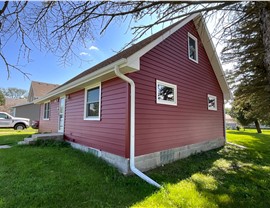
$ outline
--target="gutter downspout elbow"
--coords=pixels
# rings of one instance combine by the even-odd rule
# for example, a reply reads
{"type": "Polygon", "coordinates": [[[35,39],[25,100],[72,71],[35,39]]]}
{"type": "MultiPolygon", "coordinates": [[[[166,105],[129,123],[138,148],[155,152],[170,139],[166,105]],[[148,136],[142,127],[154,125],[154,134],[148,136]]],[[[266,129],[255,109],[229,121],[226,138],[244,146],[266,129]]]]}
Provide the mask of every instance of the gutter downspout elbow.
{"type": "Polygon", "coordinates": [[[119,69],[118,65],[116,65],[114,69],[115,74],[121,79],[128,83],[129,83],[130,87],[131,87],[130,98],[130,168],[132,172],[150,184],[156,186],[157,188],[161,188],[161,185],[159,184],[135,167],[135,85],[134,81],[120,72],[119,69]]]}

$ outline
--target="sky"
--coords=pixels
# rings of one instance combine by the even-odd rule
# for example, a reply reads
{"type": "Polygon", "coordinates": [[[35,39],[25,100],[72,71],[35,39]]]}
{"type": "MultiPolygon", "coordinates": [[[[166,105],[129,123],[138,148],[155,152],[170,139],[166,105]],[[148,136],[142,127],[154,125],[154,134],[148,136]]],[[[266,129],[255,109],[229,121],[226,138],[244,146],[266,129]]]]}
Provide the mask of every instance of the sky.
{"type": "MultiPolygon", "coordinates": [[[[10,70],[10,78],[4,64],[0,61],[0,88],[8,88],[13,87],[27,90],[28,91],[30,87],[31,81],[37,81],[55,84],[62,84],[64,83],[78,74],[88,69],[106,59],[116,54],[116,52],[121,50],[127,43],[131,41],[133,37],[132,32],[128,27],[129,21],[123,22],[112,22],[106,30],[104,34],[97,36],[94,41],[85,41],[89,43],[85,47],[81,46],[78,46],[78,56],[85,61],[78,59],[72,60],[71,64],[64,66],[61,64],[61,60],[54,54],[42,51],[34,47],[31,48],[30,61],[21,58],[20,70],[29,74],[28,78],[18,71],[14,69],[10,70]]],[[[19,40],[13,38],[6,47],[4,52],[8,61],[12,63],[17,63],[18,55],[20,44],[19,40]]],[[[159,26],[154,29],[155,32],[163,28],[165,26],[159,26]]],[[[143,21],[149,22],[152,17],[148,16],[143,21]]],[[[144,38],[149,36],[149,33],[142,37],[144,38]]]]}
{"type": "MultiPolygon", "coordinates": [[[[37,48],[32,48],[29,64],[25,59],[20,68],[22,71],[30,74],[28,79],[21,73],[15,70],[11,70],[9,79],[4,64],[0,62],[0,88],[6,88],[13,87],[27,90],[28,91],[30,87],[31,81],[37,81],[55,84],[62,84],[83,71],[88,69],[113,55],[124,47],[133,37],[132,31],[128,29],[128,21],[120,23],[112,23],[107,29],[103,35],[97,36],[95,40],[90,42],[84,47],[79,47],[78,56],[87,61],[73,60],[70,65],[66,66],[61,65],[59,59],[53,54],[39,51],[37,48]]],[[[19,43],[15,38],[7,47],[5,53],[9,61],[16,62],[18,55],[15,51],[18,51],[19,43]]],[[[146,22],[153,21],[153,17],[148,16],[141,22],[146,22]]],[[[154,32],[160,30],[165,26],[159,26],[155,28],[154,32]]],[[[209,28],[211,31],[211,23],[209,28]]],[[[148,33],[144,38],[150,34],[148,33]]]]}
{"type": "MultiPolygon", "coordinates": [[[[37,81],[58,84],[62,84],[78,74],[115,54],[118,51],[132,38],[131,31],[127,32],[126,25],[124,22],[121,26],[117,24],[112,24],[105,33],[104,35],[97,37],[95,41],[91,41],[86,47],[80,47],[77,55],[85,61],[77,59],[72,61],[70,65],[63,66],[60,59],[51,53],[40,52],[37,48],[32,49],[29,64],[25,59],[19,68],[24,72],[29,73],[29,79],[23,76],[23,74],[16,70],[11,70],[10,77],[9,79],[6,69],[2,63],[0,63],[0,88],[5,88],[14,87],[29,90],[31,81],[37,81]]],[[[15,41],[8,45],[6,52],[7,58],[14,63],[16,63],[18,55],[15,51],[17,51],[20,43],[15,41]]]]}

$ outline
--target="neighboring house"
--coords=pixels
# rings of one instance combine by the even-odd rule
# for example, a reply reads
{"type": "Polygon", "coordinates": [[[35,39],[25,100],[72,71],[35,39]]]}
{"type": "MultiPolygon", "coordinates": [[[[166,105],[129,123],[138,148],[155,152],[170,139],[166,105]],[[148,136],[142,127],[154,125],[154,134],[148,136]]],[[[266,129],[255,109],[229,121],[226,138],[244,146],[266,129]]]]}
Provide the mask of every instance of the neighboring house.
{"type": "Polygon", "coordinates": [[[41,104],[40,132],[63,132],[65,140],[69,141],[73,147],[78,148],[95,153],[119,168],[124,173],[129,173],[129,161],[133,161],[135,147],[135,161],[138,168],[144,171],[169,162],[200,152],[223,146],[225,142],[224,99],[229,100],[231,95],[222,68],[205,24],[200,14],[194,14],[177,23],[172,25],[85,71],[65,83],[35,102],[41,104]]]}
{"type": "Polygon", "coordinates": [[[54,89],[59,86],[59,85],[47,83],[32,81],[30,87],[27,101],[28,102],[21,105],[17,105],[13,106],[13,116],[20,117],[30,118],[30,122],[34,120],[39,120],[40,116],[40,108],[39,104],[35,104],[32,102],[36,99],[39,99],[46,95],[46,94],[54,89]]]}
{"type": "Polygon", "coordinates": [[[226,114],[225,113],[225,117],[226,129],[231,129],[235,130],[237,127],[237,123],[234,118],[233,119],[230,115],[226,114]]]}
{"type": "Polygon", "coordinates": [[[30,87],[28,97],[28,102],[31,102],[35,100],[36,99],[42,98],[44,96],[49,92],[53,90],[59,86],[58,84],[54,84],[46,83],[42,82],[32,81],[30,87]]]}
{"type": "Polygon", "coordinates": [[[40,115],[40,106],[39,104],[35,104],[32,102],[28,102],[26,103],[21,105],[17,105],[12,107],[12,114],[14,117],[18,117],[29,118],[30,120],[30,125],[33,120],[37,120],[38,122],[40,115]]]}
{"type": "Polygon", "coordinates": [[[23,104],[27,103],[27,99],[23,98],[7,98],[6,96],[5,101],[5,105],[0,106],[0,111],[6,112],[10,114],[12,114],[12,110],[13,106],[19,105],[23,105],[23,104]]]}

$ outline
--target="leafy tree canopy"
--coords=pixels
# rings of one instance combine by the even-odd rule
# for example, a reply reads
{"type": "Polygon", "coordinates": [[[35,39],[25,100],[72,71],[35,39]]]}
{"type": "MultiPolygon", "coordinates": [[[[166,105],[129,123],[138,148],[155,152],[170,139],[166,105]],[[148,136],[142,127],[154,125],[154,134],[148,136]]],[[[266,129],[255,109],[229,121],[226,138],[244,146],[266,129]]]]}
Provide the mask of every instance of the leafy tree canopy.
{"type": "Polygon", "coordinates": [[[5,97],[1,90],[0,91],[0,105],[5,105],[5,97]]]}
{"type": "Polygon", "coordinates": [[[22,98],[26,96],[27,91],[23,89],[15,88],[2,88],[1,91],[4,96],[10,98],[22,98]]]}

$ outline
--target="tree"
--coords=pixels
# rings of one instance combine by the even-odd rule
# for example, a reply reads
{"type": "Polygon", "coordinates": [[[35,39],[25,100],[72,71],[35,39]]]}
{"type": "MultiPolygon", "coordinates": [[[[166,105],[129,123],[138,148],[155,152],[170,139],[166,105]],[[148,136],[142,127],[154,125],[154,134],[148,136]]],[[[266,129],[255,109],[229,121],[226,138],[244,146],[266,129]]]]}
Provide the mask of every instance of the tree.
{"type": "Polygon", "coordinates": [[[28,92],[26,90],[17,88],[8,88],[6,89],[2,88],[1,90],[5,97],[12,98],[21,98],[26,96],[24,95],[28,92]]]}
{"type": "MultiPolygon", "coordinates": [[[[247,100],[246,97],[235,97],[238,98],[234,100],[230,113],[229,113],[231,117],[235,118],[243,127],[247,126],[252,123],[254,123],[258,133],[261,133],[261,130],[260,125],[258,120],[258,116],[255,109],[254,110],[254,106],[252,106],[253,101],[251,100],[247,100]]],[[[237,93],[236,96],[238,95],[237,93]]]]}
{"type": "MultiPolygon", "coordinates": [[[[59,55],[64,62],[68,61],[74,56],[78,56],[74,50],[77,44],[85,45],[87,40],[93,40],[99,33],[103,33],[113,21],[121,21],[128,20],[136,22],[142,19],[146,16],[152,15],[158,17],[152,23],[142,26],[133,27],[135,35],[133,41],[137,40],[147,31],[156,25],[177,20],[190,14],[199,12],[203,12],[206,17],[219,10],[229,11],[233,13],[236,11],[241,13],[245,4],[240,2],[213,2],[205,1],[199,2],[193,1],[181,2],[173,1],[169,2],[163,1],[102,1],[85,1],[87,2],[78,1],[74,2],[70,1],[53,1],[39,2],[17,1],[4,1],[0,10],[0,48],[0,57],[5,65],[9,76],[10,69],[15,69],[20,70],[17,64],[9,62],[6,58],[5,53],[5,49],[13,37],[20,39],[21,45],[19,52],[19,59],[23,57],[30,58],[31,48],[35,46],[42,50],[46,49],[59,55]]],[[[226,16],[222,16],[221,20],[226,16]]]]}
{"type": "Polygon", "coordinates": [[[0,91],[0,106],[3,105],[5,105],[5,97],[1,90],[0,91]]]}
{"type": "Polygon", "coordinates": [[[268,80],[268,74],[264,60],[265,49],[263,39],[263,31],[261,23],[260,7],[256,7],[256,3],[250,2],[245,7],[245,14],[243,17],[246,21],[239,22],[233,26],[234,36],[228,35],[227,45],[223,51],[223,59],[226,61],[230,61],[234,60],[236,64],[235,69],[230,71],[230,75],[229,79],[232,83],[236,83],[234,87],[235,89],[235,99],[233,106],[238,113],[237,117],[246,122],[254,122],[259,133],[260,132],[258,120],[265,122],[270,118],[270,86],[268,80]]]}

